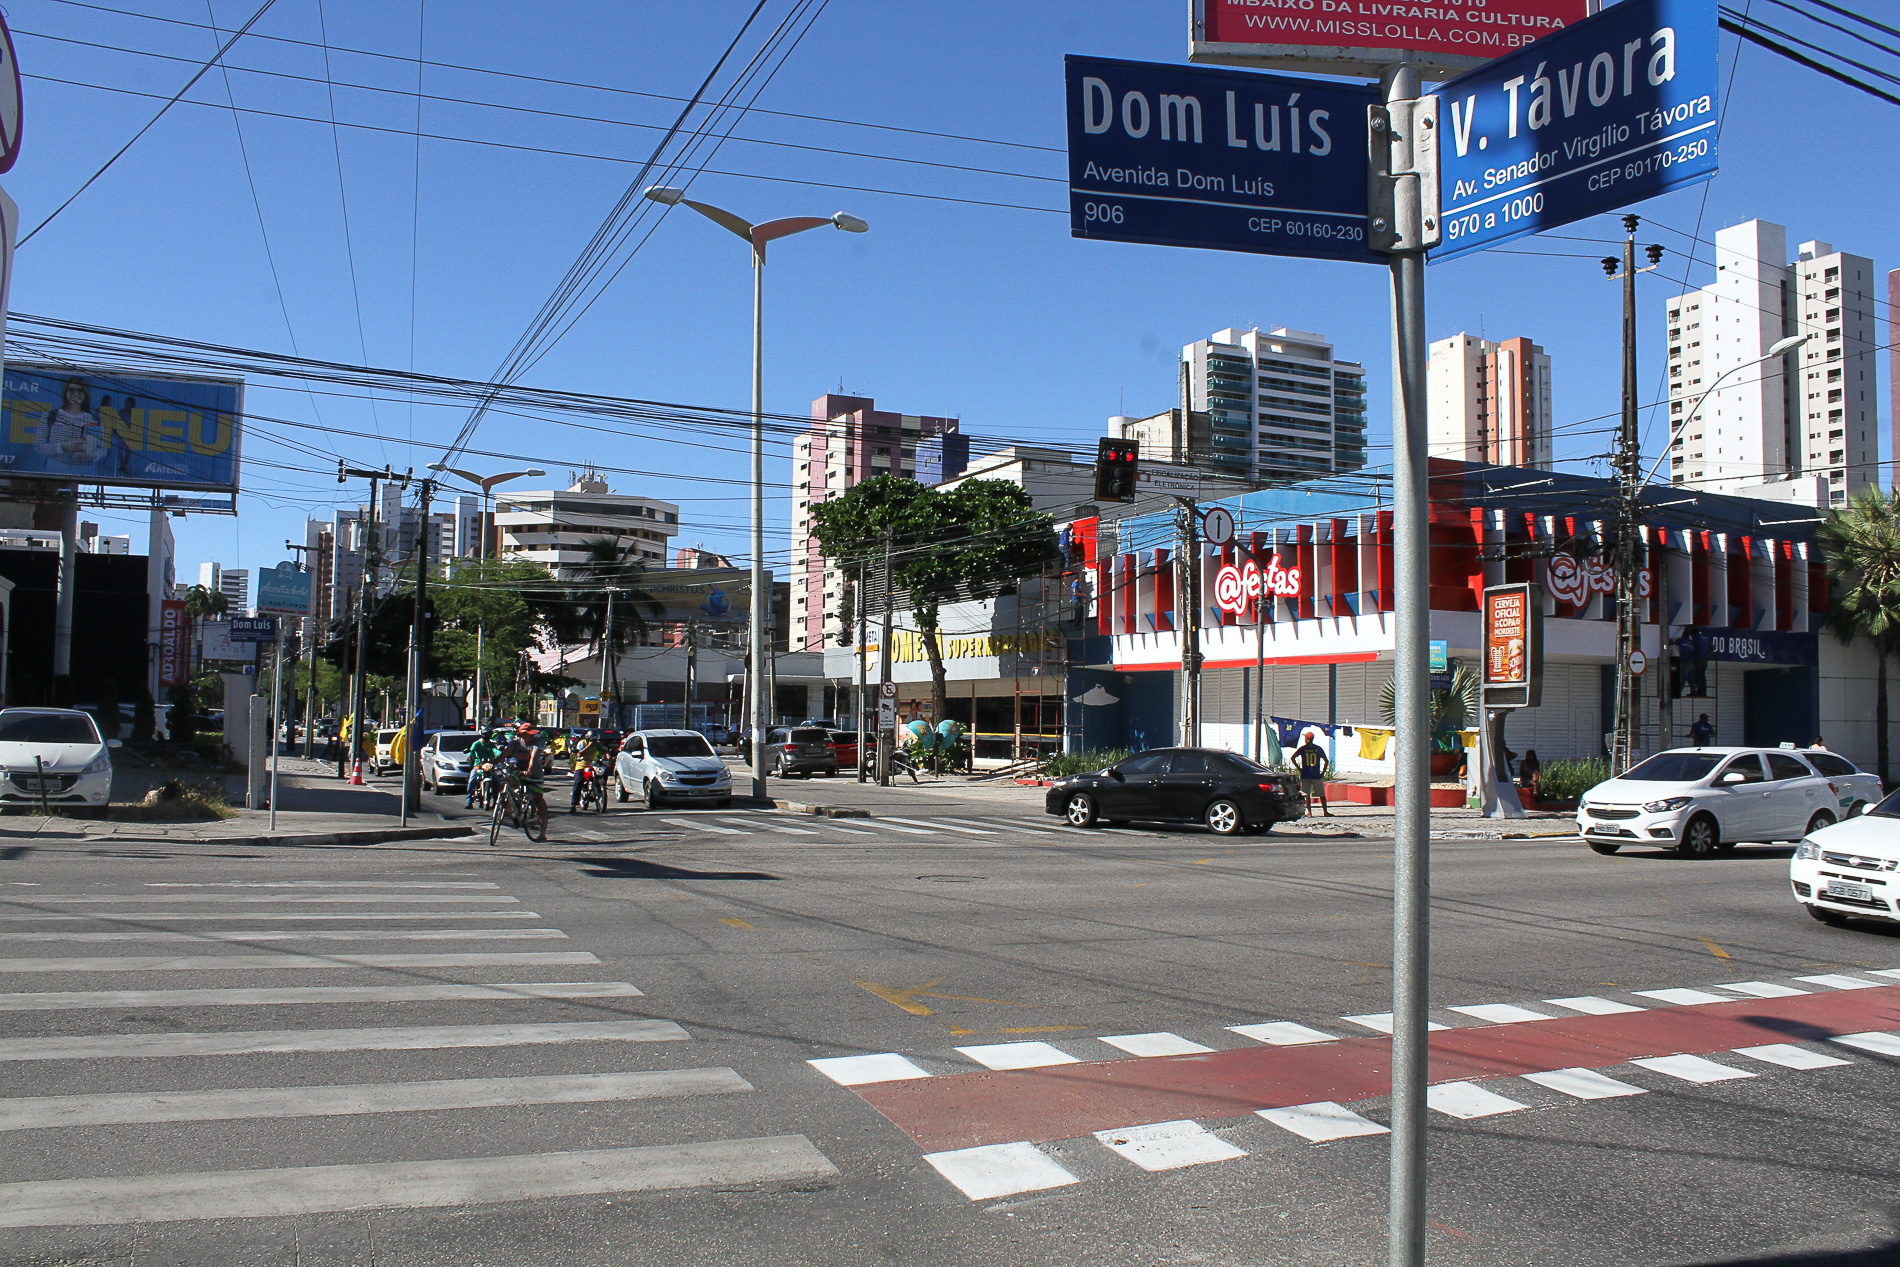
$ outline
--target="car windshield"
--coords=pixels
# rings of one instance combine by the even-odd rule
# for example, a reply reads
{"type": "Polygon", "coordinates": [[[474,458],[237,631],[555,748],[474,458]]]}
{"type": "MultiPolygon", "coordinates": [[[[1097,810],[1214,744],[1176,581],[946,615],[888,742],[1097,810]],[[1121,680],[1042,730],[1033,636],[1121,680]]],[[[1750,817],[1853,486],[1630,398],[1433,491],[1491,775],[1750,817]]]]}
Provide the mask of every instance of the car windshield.
{"type": "Polygon", "coordinates": [[[1619,776],[1624,780],[1666,782],[1693,782],[1706,778],[1725,757],[1718,753],[1692,752],[1665,752],[1652,757],[1619,776]]]}
{"type": "Polygon", "coordinates": [[[439,751],[448,752],[462,752],[468,750],[476,737],[474,734],[446,734],[438,736],[438,742],[439,751]]]}
{"type": "Polygon", "coordinates": [[[647,749],[650,755],[659,758],[678,758],[711,756],[716,755],[703,736],[695,734],[688,736],[652,736],[647,741],[647,749]]]}
{"type": "Polygon", "coordinates": [[[1876,807],[1865,812],[1871,815],[1900,818],[1900,789],[1888,796],[1876,807]]]}
{"type": "Polygon", "coordinates": [[[0,742],[79,744],[99,742],[99,736],[90,717],[84,714],[42,713],[19,712],[15,713],[0,713],[0,742]]]}

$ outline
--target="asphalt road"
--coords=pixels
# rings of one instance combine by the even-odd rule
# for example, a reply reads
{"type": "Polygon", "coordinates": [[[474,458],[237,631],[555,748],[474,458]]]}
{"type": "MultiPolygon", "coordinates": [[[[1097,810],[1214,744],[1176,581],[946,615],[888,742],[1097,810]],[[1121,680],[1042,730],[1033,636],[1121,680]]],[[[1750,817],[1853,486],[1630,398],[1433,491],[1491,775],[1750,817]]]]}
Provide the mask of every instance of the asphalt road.
{"type": "MultiPolygon", "coordinates": [[[[1383,1262],[1387,1149],[1376,1132],[1309,1143],[1329,1127],[1374,1132],[1385,1118],[1378,1019],[1389,1005],[1390,842],[1369,839],[1215,838],[1194,830],[1068,831],[1047,818],[937,800],[931,810],[863,820],[616,806],[607,816],[556,816],[549,844],[444,841],[355,849],[0,847],[0,1264],[1234,1264],[1383,1262]]],[[[1833,929],[1808,920],[1786,893],[1785,850],[1747,849],[1701,864],[1641,853],[1602,859],[1573,841],[1439,840],[1434,849],[1434,1014],[1473,1071],[1445,1103],[1432,1117],[1430,1260],[1448,1264],[1874,1263],[1900,1258],[1900,1042],[1834,1039],[1899,1027],[1900,937],[1870,925],[1833,929]],[[1585,1066],[1624,1090],[1596,1099],[1521,1074],[1585,1066]],[[1452,1009],[1504,1004],[1548,1019],[1508,1024],[1452,1009]],[[1765,1055],[1730,1052],[1751,1024],[1765,1055]],[[1688,1051],[1703,1065],[1632,1063],[1688,1051]]]]}

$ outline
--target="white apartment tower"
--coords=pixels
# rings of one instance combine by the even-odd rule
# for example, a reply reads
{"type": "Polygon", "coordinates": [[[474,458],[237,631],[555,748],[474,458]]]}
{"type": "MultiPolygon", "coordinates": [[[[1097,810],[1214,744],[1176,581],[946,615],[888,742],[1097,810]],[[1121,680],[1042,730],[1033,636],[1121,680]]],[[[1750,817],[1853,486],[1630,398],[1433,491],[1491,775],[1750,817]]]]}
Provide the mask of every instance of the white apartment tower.
{"type": "Polygon", "coordinates": [[[198,584],[209,590],[221,593],[226,598],[230,616],[242,616],[248,614],[250,569],[233,569],[214,562],[200,564],[198,584]]]}
{"type": "Polygon", "coordinates": [[[1211,443],[1206,465],[1213,471],[1269,484],[1360,469],[1365,465],[1365,391],[1363,366],[1335,359],[1333,345],[1320,334],[1279,327],[1270,330],[1229,328],[1183,348],[1182,359],[1188,370],[1189,411],[1207,411],[1211,421],[1211,443]]]}
{"type": "Polygon", "coordinates": [[[1495,342],[1461,333],[1431,344],[1428,374],[1429,418],[1429,456],[1476,463],[1549,469],[1554,461],[1551,358],[1533,341],[1521,337],[1495,342]]]}
{"type": "Polygon", "coordinates": [[[1878,484],[1878,458],[1873,261],[1814,240],[1801,244],[1794,262],[1788,262],[1784,226],[1756,220],[1717,231],[1715,283],[1667,302],[1667,337],[1672,483],[1715,491],[1777,494],[1822,507],[1843,505],[1853,494],[1878,484]],[[1763,360],[1772,344],[1792,334],[1809,334],[1807,344],[1770,362],[1763,360]]]}

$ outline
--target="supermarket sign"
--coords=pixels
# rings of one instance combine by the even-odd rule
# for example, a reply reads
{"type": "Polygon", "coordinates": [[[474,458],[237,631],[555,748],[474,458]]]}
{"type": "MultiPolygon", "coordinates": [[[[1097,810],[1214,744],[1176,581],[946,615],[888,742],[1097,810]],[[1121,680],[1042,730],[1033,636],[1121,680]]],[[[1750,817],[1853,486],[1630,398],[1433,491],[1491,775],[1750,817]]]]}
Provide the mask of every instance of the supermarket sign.
{"type": "Polygon", "coordinates": [[[1346,75],[1377,75],[1382,67],[1401,61],[1412,61],[1426,78],[1440,78],[1471,68],[1563,29],[1595,11],[1593,0],[1436,0],[1432,3],[1405,3],[1398,0],[1192,0],[1189,61],[1346,75]]]}

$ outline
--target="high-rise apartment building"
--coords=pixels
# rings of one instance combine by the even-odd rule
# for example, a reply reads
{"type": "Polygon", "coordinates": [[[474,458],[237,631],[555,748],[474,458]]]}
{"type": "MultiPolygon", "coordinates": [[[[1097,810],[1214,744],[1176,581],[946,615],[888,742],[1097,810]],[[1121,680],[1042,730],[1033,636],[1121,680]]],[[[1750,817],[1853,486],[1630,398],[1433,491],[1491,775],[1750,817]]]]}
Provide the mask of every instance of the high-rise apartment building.
{"type": "Polygon", "coordinates": [[[1211,423],[1211,447],[1205,464],[1214,472],[1267,483],[1284,482],[1359,469],[1366,464],[1365,374],[1361,364],[1336,360],[1332,344],[1319,334],[1278,327],[1267,331],[1227,329],[1184,347],[1182,356],[1189,372],[1189,413],[1206,411],[1211,423]]]}
{"type": "Polygon", "coordinates": [[[1900,270],[1892,270],[1887,276],[1889,327],[1888,343],[1890,399],[1890,424],[1893,429],[1892,451],[1895,463],[1894,475],[1890,487],[1900,488],[1900,270]]]}
{"type": "MultiPolygon", "coordinates": [[[[391,585],[404,570],[413,571],[421,521],[420,505],[405,504],[405,491],[399,483],[385,483],[379,487],[374,517],[370,505],[337,509],[329,526],[313,522],[306,530],[306,544],[315,547],[320,562],[313,564],[319,575],[319,609],[335,620],[350,610],[350,595],[359,593],[366,557],[373,553],[376,561],[376,585],[379,592],[391,585]]],[[[429,521],[428,560],[435,576],[456,554],[461,541],[463,514],[473,512],[466,504],[453,511],[432,511],[429,521]]],[[[464,496],[463,504],[474,500],[464,496]]]]}
{"type": "Polygon", "coordinates": [[[1429,456],[1494,465],[1550,468],[1554,460],[1551,361],[1543,349],[1525,337],[1492,342],[1463,332],[1431,344],[1428,374],[1429,419],[1428,440],[1429,456]]]}
{"type": "Polygon", "coordinates": [[[1795,261],[1787,261],[1786,229],[1770,222],[1755,220],[1720,230],[1716,236],[1717,277],[1711,285],[1667,301],[1667,355],[1671,433],[1671,482],[1720,492],[1773,495],[1779,486],[1795,499],[1825,506],[1843,504],[1856,492],[1879,483],[1873,261],[1813,240],[1800,244],[1795,261]],[[1765,359],[1772,344],[1794,333],[1811,336],[1805,345],[1772,361],[1765,359]]]}
{"type": "Polygon", "coordinates": [[[838,633],[839,580],[836,569],[826,562],[811,531],[810,507],[871,477],[888,474],[932,485],[957,477],[968,463],[969,445],[956,418],[906,415],[876,409],[874,399],[828,394],[813,401],[811,426],[794,441],[790,576],[790,647],[795,651],[822,649],[826,638],[838,633]]]}
{"type": "Polygon", "coordinates": [[[612,540],[628,557],[652,567],[664,567],[670,543],[679,530],[678,505],[647,497],[614,493],[605,481],[585,475],[568,489],[496,493],[494,521],[502,557],[538,562],[554,572],[590,561],[589,544],[601,540],[612,540]]]}
{"type": "Polygon", "coordinates": [[[248,612],[250,570],[226,568],[214,561],[200,564],[198,584],[224,595],[230,615],[244,615],[248,612]]]}

